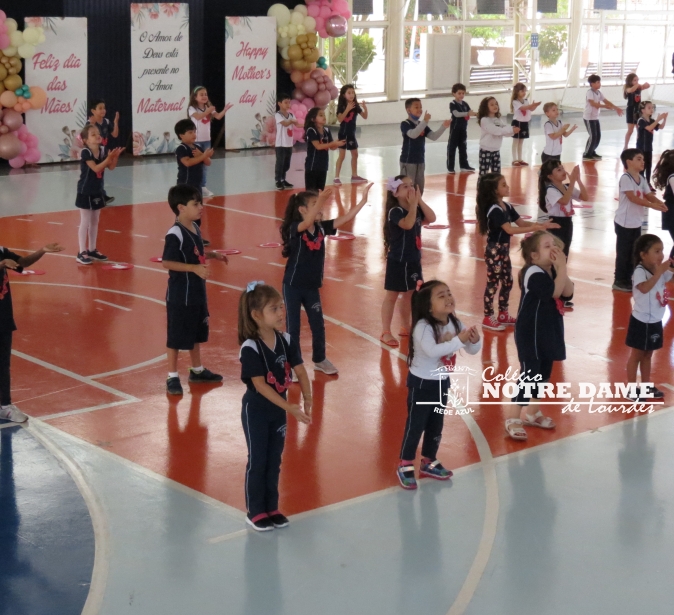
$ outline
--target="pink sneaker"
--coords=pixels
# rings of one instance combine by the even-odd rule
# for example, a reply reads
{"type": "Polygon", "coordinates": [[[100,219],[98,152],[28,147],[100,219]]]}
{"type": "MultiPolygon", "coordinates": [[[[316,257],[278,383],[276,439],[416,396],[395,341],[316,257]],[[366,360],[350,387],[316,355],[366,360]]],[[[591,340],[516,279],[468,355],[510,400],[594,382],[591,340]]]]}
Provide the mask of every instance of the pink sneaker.
{"type": "Polygon", "coordinates": [[[500,312],[498,316],[498,323],[505,326],[511,325],[515,325],[516,319],[510,316],[508,312],[500,312]]]}
{"type": "Polygon", "coordinates": [[[497,331],[504,331],[506,327],[499,323],[494,316],[489,317],[485,316],[482,322],[482,328],[497,331]]]}
{"type": "Polygon", "coordinates": [[[333,183],[333,185],[337,185],[338,186],[342,185],[340,178],[334,178],[333,183]]]}
{"type": "Polygon", "coordinates": [[[351,183],[364,183],[368,181],[367,179],[356,175],[351,177],[351,183]]]}

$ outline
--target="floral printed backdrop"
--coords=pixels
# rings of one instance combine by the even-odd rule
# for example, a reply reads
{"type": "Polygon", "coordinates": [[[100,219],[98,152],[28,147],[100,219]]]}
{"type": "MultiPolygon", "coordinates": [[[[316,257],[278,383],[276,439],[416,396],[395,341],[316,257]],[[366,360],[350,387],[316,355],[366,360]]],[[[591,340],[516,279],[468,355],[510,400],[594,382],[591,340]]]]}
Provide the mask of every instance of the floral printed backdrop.
{"type": "Polygon", "coordinates": [[[226,79],[225,83],[226,103],[233,105],[226,117],[226,148],[231,150],[261,147],[273,147],[275,143],[275,125],[274,116],[276,109],[275,89],[276,85],[276,19],[269,17],[227,17],[225,32],[225,69],[226,79]]]}
{"type": "Polygon", "coordinates": [[[33,57],[25,61],[26,81],[29,85],[41,87],[47,94],[47,103],[39,110],[26,114],[26,124],[30,132],[39,136],[42,156],[39,163],[48,163],[79,160],[82,147],[79,137],[79,133],[88,120],[87,113],[87,18],[62,18],[30,17],[25,19],[26,26],[43,27],[46,40],[38,49],[33,57]]]}

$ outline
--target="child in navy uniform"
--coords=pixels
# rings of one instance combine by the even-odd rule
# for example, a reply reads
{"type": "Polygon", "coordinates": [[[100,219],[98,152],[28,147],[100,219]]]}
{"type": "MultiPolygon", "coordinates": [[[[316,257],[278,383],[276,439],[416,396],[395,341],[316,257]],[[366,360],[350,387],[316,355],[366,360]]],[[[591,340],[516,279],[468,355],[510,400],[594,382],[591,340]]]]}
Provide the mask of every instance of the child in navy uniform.
{"type": "Polygon", "coordinates": [[[623,86],[623,96],[627,100],[625,112],[627,127],[627,131],[624,145],[624,149],[628,149],[630,139],[639,119],[639,106],[641,102],[641,97],[642,91],[650,87],[650,83],[639,84],[639,79],[636,73],[629,73],[623,86]]]}
{"type": "Polygon", "coordinates": [[[171,210],[176,216],[175,224],[167,232],[161,265],[170,272],[166,297],[167,317],[167,346],[168,364],[167,393],[181,396],[183,392],[178,372],[178,354],[180,350],[189,350],[191,363],[189,378],[190,383],[209,383],[222,381],[222,377],[203,367],[201,362],[200,345],[208,341],[209,334],[206,280],[209,276],[206,259],[215,259],[227,262],[227,258],[222,254],[214,252],[205,253],[200,231],[196,221],[202,216],[203,206],[198,188],[186,185],[178,185],[169,189],[168,200],[171,210]]]}
{"type": "Polygon", "coordinates": [[[104,169],[115,170],[118,160],[124,148],[116,148],[107,153],[101,145],[101,136],[97,128],[88,123],[82,130],[80,136],[84,146],[81,153],[80,166],[80,177],[77,187],[76,207],[80,210],[80,216],[81,220],[78,233],[79,249],[76,259],[78,263],[85,265],[91,265],[94,260],[107,260],[107,256],[98,251],[96,247],[100,210],[107,205],[103,185],[104,169]]]}
{"type": "Polygon", "coordinates": [[[653,191],[651,184],[652,154],[653,150],[653,132],[664,128],[666,124],[668,113],[660,113],[655,121],[652,118],[655,108],[652,102],[648,101],[642,101],[638,108],[637,133],[637,149],[641,150],[644,156],[644,170],[642,174],[647,180],[650,189],[653,191]]]}
{"type": "MultiPolygon", "coordinates": [[[[661,155],[654,171],[654,183],[655,187],[664,190],[663,200],[667,210],[662,212],[662,229],[669,232],[670,236],[674,241],[674,150],[665,150],[661,155]]],[[[670,257],[674,257],[674,247],[672,253],[670,257]]]]}
{"type": "Polygon", "coordinates": [[[461,171],[472,172],[476,170],[469,165],[467,154],[467,132],[468,122],[471,116],[477,115],[464,100],[466,93],[466,86],[460,83],[455,83],[452,88],[452,94],[454,98],[449,107],[452,122],[450,126],[450,133],[447,152],[447,169],[450,174],[455,173],[455,160],[456,150],[459,149],[459,163],[461,171]]]}
{"type": "Polygon", "coordinates": [[[422,200],[420,188],[414,186],[410,177],[400,175],[387,181],[387,195],[384,210],[384,223],[383,230],[386,259],[385,287],[386,293],[381,309],[382,329],[380,341],[391,347],[398,347],[399,343],[390,330],[396,304],[401,293],[405,293],[400,305],[401,325],[399,336],[408,336],[411,323],[411,296],[419,281],[423,280],[421,264],[421,223],[432,224],[436,219],[435,212],[422,200]]]}
{"type": "MultiPolygon", "coordinates": [[[[109,148],[110,144],[109,142],[110,138],[117,138],[119,134],[119,112],[115,113],[114,123],[105,117],[106,113],[106,108],[105,101],[101,99],[94,99],[89,106],[91,116],[88,122],[97,127],[101,136],[101,145],[106,152],[109,148]]],[[[106,203],[108,204],[114,201],[114,197],[110,196],[109,197],[106,192],[105,197],[106,203]]]]}
{"type": "Polygon", "coordinates": [[[37,251],[26,256],[21,256],[12,252],[4,247],[0,246],[0,420],[5,420],[20,423],[27,421],[28,417],[11,402],[11,379],[10,370],[11,352],[13,332],[16,328],[13,315],[13,307],[9,279],[8,268],[19,272],[37,261],[46,253],[53,253],[63,251],[63,247],[56,243],[52,243],[37,251]]]}
{"type": "Polygon", "coordinates": [[[306,192],[291,195],[287,205],[280,231],[283,242],[283,256],[287,258],[283,282],[283,295],[287,312],[287,330],[300,351],[300,323],[301,307],[304,306],[309,322],[312,334],[312,359],[315,369],[330,375],[338,374],[338,370],[326,357],[324,320],[319,290],[322,286],[325,256],[325,237],[336,234],[338,228],[351,221],[361,210],[367,201],[370,184],[365,190],[359,203],[346,214],[333,220],[323,220],[321,210],[335,189],[331,187],[320,193],[306,192]]]}
{"type": "Polygon", "coordinates": [[[400,123],[403,141],[400,159],[400,175],[408,177],[412,180],[412,185],[417,186],[423,195],[425,181],[424,177],[425,171],[425,138],[437,140],[451,124],[451,119],[444,121],[440,128],[435,131],[431,130],[428,125],[432,115],[425,113],[422,120],[421,118],[423,112],[421,100],[417,98],[410,98],[405,101],[405,108],[408,114],[408,118],[400,123]]]}
{"type": "Polygon", "coordinates": [[[330,129],[325,126],[326,118],[324,110],[314,106],[307,114],[304,123],[305,132],[305,140],[307,144],[307,154],[305,160],[305,190],[321,190],[325,188],[327,173],[329,166],[329,157],[328,150],[338,148],[346,144],[345,140],[333,141],[330,129]]]}
{"type": "Polygon", "coordinates": [[[278,490],[281,461],[285,438],[288,412],[302,423],[310,424],[312,401],[311,386],[297,346],[289,334],[280,332],[285,323],[284,304],[277,290],[261,282],[250,282],[239,300],[238,323],[238,338],[241,345],[239,358],[242,366],[241,378],[247,387],[243,397],[241,418],[248,450],[248,461],[246,467],[245,492],[247,513],[246,522],[258,531],[267,531],[288,526],[288,519],[279,511],[279,494],[278,490]],[[304,401],[304,412],[299,405],[287,402],[287,391],[291,384],[291,372],[293,368],[298,376],[304,401]]]}
{"type": "Polygon", "coordinates": [[[423,433],[422,455],[420,475],[440,480],[448,480],[454,474],[443,467],[437,457],[445,417],[435,409],[446,405],[450,383],[450,374],[455,364],[457,351],[464,349],[473,356],[481,349],[480,336],[475,326],[466,329],[455,314],[455,301],[448,286],[441,281],[432,280],[422,284],[412,293],[412,333],[409,343],[408,362],[409,370],[407,379],[408,395],[407,401],[408,412],[397,475],[403,489],[417,489],[413,464],[419,442],[423,433]],[[443,365],[448,370],[443,373],[443,365]]]}
{"type": "Polygon", "coordinates": [[[573,299],[574,285],[568,276],[566,261],[560,241],[548,232],[538,231],[521,241],[521,249],[525,264],[519,275],[521,296],[515,331],[515,340],[520,364],[519,393],[512,401],[514,405],[505,422],[505,428],[509,436],[516,440],[527,440],[527,434],[522,425],[552,430],[556,425],[551,418],[543,415],[537,402],[532,403],[534,411],[527,410],[524,422],[520,419],[522,406],[529,406],[532,398],[537,399],[542,395],[537,392],[537,383],[548,383],[552,370],[554,361],[562,361],[566,359],[563,316],[565,302],[573,299]]]}
{"type": "Polygon", "coordinates": [[[362,183],[368,181],[364,178],[357,175],[358,143],[356,139],[356,122],[359,114],[365,119],[369,116],[365,101],[359,104],[353,84],[347,84],[341,88],[338,100],[337,111],[337,118],[340,123],[338,139],[345,141],[345,145],[340,147],[336,164],[334,184],[341,185],[340,175],[343,162],[347,151],[351,151],[351,166],[352,172],[351,183],[362,183]]]}
{"type": "MultiPolygon", "coordinates": [[[[641,375],[642,383],[651,382],[651,364],[653,352],[663,347],[663,327],[662,323],[668,303],[669,295],[666,283],[671,281],[674,276],[674,259],[664,259],[664,245],[658,236],[650,234],[640,235],[635,243],[633,256],[635,268],[632,280],[634,301],[626,338],[626,345],[632,349],[627,364],[628,383],[637,383],[637,368],[641,375]]],[[[654,398],[663,399],[665,394],[654,386],[649,391],[654,398]]],[[[638,395],[629,398],[635,401],[639,401],[638,395]]]]}

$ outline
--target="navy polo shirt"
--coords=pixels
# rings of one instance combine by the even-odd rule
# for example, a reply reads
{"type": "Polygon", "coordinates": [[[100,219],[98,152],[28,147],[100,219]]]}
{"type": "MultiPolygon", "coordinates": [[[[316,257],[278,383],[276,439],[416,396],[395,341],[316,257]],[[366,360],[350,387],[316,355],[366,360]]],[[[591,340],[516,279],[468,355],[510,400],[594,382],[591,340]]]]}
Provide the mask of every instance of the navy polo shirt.
{"type": "Polygon", "coordinates": [[[389,233],[390,238],[387,258],[391,259],[398,262],[419,262],[421,259],[421,226],[424,219],[424,214],[420,207],[417,210],[417,215],[415,223],[412,229],[403,229],[399,226],[399,222],[407,217],[408,211],[399,206],[391,208],[388,215],[389,233]]]}
{"type": "MultiPolygon", "coordinates": [[[[13,309],[10,285],[9,280],[8,269],[3,267],[0,273],[0,331],[4,332],[17,330],[13,317],[13,309]]],[[[18,262],[21,256],[12,252],[6,248],[0,246],[0,260],[10,259],[18,262]]]]}
{"type": "Polygon", "coordinates": [[[334,220],[328,220],[314,223],[314,234],[310,233],[308,229],[298,234],[299,222],[292,223],[290,230],[290,250],[284,274],[283,283],[295,287],[309,288],[316,289],[321,287],[323,278],[325,254],[325,236],[336,234],[337,230],[334,226],[334,220]]]}
{"type": "Polygon", "coordinates": [[[99,148],[99,156],[97,159],[88,147],[84,147],[81,152],[80,167],[81,174],[77,186],[77,193],[90,196],[99,195],[103,189],[103,182],[104,170],[95,173],[86,162],[91,161],[98,165],[106,158],[106,153],[102,147],[99,148]]]}
{"type": "Polygon", "coordinates": [[[509,203],[504,202],[506,209],[505,211],[497,204],[492,205],[487,214],[488,229],[487,238],[487,243],[505,243],[510,244],[510,235],[502,229],[502,225],[508,223],[513,223],[521,217],[509,203]]]}
{"type": "Polygon", "coordinates": [[[401,130],[403,138],[403,142],[400,160],[401,163],[412,164],[425,164],[425,137],[432,131],[427,125],[421,134],[415,140],[407,136],[408,131],[413,130],[418,125],[410,119],[401,122],[401,130]]]}
{"type": "MultiPolygon", "coordinates": [[[[196,265],[205,263],[204,247],[199,227],[194,223],[191,231],[177,221],[166,234],[162,260],[196,265]]],[[[190,272],[180,272],[170,270],[166,298],[167,303],[187,305],[206,305],[206,281],[194,273],[190,272]]]]}
{"type": "MultiPolygon", "coordinates": [[[[653,152],[653,132],[649,131],[646,127],[653,123],[654,119],[648,120],[642,117],[637,121],[637,142],[636,147],[643,152],[653,152]]],[[[654,131],[660,130],[660,126],[656,124],[654,131]]]]}
{"type": "Polygon", "coordinates": [[[185,166],[180,160],[185,157],[192,158],[194,149],[201,153],[204,151],[197,145],[192,148],[184,143],[176,148],[175,153],[178,165],[177,185],[187,185],[192,186],[201,190],[204,166],[203,162],[189,167],[185,166]]]}
{"type": "Polygon", "coordinates": [[[109,119],[104,118],[100,124],[96,122],[94,124],[98,129],[102,139],[101,145],[107,148],[110,135],[112,131],[112,124],[109,119]]]}
{"type": "Polygon", "coordinates": [[[314,171],[328,171],[329,167],[329,149],[319,150],[314,147],[313,141],[318,141],[323,144],[332,142],[333,140],[330,128],[324,127],[322,135],[319,136],[318,132],[315,128],[311,127],[306,130],[305,140],[307,144],[307,154],[305,160],[305,170],[314,171]]]}
{"type": "Polygon", "coordinates": [[[461,113],[466,113],[470,111],[470,106],[464,101],[453,100],[449,105],[452,122],[450,125],[450,134],[454,132],[466,132],[468,124],[468,116],[464,117],[457,117],[453,115],[454,111],[461,113]]]}

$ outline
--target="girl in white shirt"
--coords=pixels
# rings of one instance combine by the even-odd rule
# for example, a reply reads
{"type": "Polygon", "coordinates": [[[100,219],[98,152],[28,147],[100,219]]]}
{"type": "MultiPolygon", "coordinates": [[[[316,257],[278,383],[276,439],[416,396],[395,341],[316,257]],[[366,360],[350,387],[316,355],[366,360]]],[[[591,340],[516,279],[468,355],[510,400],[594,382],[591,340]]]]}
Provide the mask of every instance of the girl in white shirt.
{"type": "Polygon", "coordinates": [[[456,352],[463,348],[470,354],[476,354],[482,348],[477,327],[465,328],[455,315],[455,301],[448,286],[439,280],[432,280],[419,284],[412,296],[412,333],[410,337],[408,358],[409,372],[407,380],[408,394],[408,412],[397,475],[403,489],[417,489],[413,464],[420,439],[424,434],[420,475],[441,480],[448,480],[453,472],[444,468],[436,457],[442,433],[444,412],[450,386],[449,375],[454,369],[456,352]]]}
{"type": "MultiPolygon", "coordinates": [[[[651,382],[651,363],[653,351],[663,347],[663,328],[662,321],[669,298],[669,294],[666,283],[671,281],[674,275],[674,260],[664,258],[664,245],[658,236],[650,234],[640,235],[635,243],[634,248],[635,269],[632,280],[634,306],[631,315],[625,344],[632,349],[627,364],[628,383],[637,383],[637,368],[640,372],[642,383],[651,382]]],[[[664,397],[664,393],[653,386],[649,392],[657,399],[664,397]]],[[[638,402],[638,398],[630,398],[638,402]]]]}
{"type": "Polygon", "coordinates": [[[478,109],[477,120],[481,130],[479,160],[479,176],[490,172],[497,173],[501,172],[500,150],[504,136],[512,136],[518,134],[521,128],[508,126],[501,116],[498,101],[493,97],[486,97],[481,102],[478,109]]]}
{"type": "MultiPolygon", "coordinates": [[[[195,144],[205,151],[211,148],[211,118],[222,119],[230,108],[233,106],[231,103],[226,105],[221,112],[217,112],[215,107],[210,103],[206,88],[202,86],[197,86],[192,92],[189,102],[188,111],[188,116],[195,124],[197,131],[197,138],[195,144]]],[[[206,186],[206,167],[204,167],[202,183],[202,194],[206,197],[213,196],[213,194],[206,186]]]]}
{"type": "Polygon", "coordinates": [[[512,152],[513,166],[529,166],[522,158],[523,139],[529,139],[529,123],[533,111],[542,103],[538,102],[529,103],[526,97],[527,87],[522,83],[517,83],[513,88],[511,100],[511,110],[513,113],[513,119],[511,125],[520,129],[519,132],[513,135],[512,152]]]}

